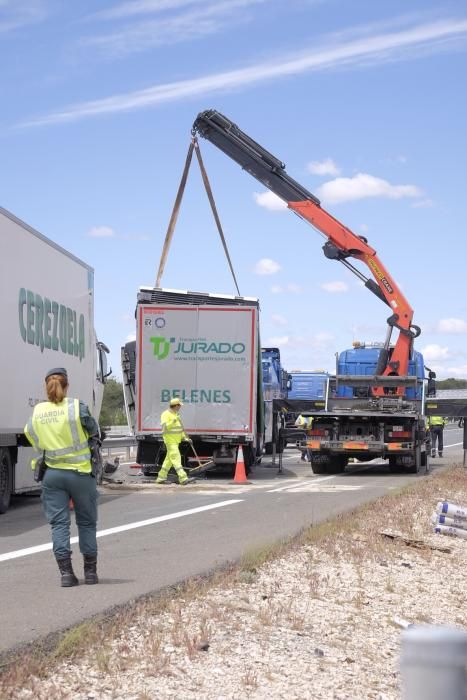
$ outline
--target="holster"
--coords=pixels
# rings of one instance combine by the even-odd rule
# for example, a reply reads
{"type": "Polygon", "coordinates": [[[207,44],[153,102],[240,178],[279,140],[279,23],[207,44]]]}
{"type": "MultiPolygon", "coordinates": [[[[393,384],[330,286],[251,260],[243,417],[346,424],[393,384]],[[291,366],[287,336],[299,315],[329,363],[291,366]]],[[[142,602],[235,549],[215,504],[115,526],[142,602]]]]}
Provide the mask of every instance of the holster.
{"type": "Polygon", "coordinates": [[[100,451],[101,444],[101,440],[96,436],[92,436],[94,437],[89,438],[88,443],[90,449],[91,455],[91,475],[95,478],[102,474],[103,469],[102,458],[101,449],[100,451]]]}
{"type": "Polygon", "coordinates": [[[45,454],[43,453],[42,457],[38,458],[36,461],[34,472],[34,480],[38,483],[42,481],[44,476],[47,469],[47,465],[45,462],[45,454]]]}

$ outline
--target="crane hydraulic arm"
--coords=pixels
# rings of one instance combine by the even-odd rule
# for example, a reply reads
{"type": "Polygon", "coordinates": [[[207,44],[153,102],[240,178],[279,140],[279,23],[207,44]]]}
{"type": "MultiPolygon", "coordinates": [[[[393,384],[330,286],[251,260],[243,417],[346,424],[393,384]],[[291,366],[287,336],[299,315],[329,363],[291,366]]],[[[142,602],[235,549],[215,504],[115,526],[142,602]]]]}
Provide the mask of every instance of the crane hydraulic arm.
{"type": "MultiPolygon", "coordinates": [[[[192,134],[204,137],[216,146],[285,202],[290,209],[317,229],[328,239],[323,247],[325,256],[341,262],[361,280],[374,294],[391,308],[393,314],[387,319],[388,331],[385,344],[380,356],[376,375],[406,377],[414,338],[420,334],[420,328],[412,324],[413,310],[378,257],[375,251],[363,236],[358,236],[323,209],[318,198],[293,179],[286,173],[284,164],[243,132],[225,116],[214,110],[209,110],[199,114],[193,125],[192,134]],[[375,279],[366,278],[349,260],[353,258],[367,265],[375,279]],[[390,341],[393,328],[399,329],[399,336],[391,353],[390,341]]],[[[383,395],[384,387],[378,386],[372,391],[376,395],[383,395]]],[[[397,387],[393,392],[399,395],[404,394],[404,387],[397,387]]]]}

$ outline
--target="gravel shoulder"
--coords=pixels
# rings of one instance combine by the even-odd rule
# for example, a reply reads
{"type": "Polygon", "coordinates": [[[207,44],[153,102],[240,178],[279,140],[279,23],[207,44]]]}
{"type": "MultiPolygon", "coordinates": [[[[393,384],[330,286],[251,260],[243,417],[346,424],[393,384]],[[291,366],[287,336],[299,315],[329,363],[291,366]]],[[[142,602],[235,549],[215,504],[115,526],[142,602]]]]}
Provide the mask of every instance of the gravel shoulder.
{"type": "Polygon", "coordinates": [[[445,624],[467,629],[467,610],[465,606],[465,573],[467,562],[467,541],[433,534],[430,516],[441,499],[467,506],[467,472],[459,466],[424,478],[410,486],[332,521],[307,530],[291,542],[272,549],[248,552],[238,566],[205,579],[189,581],[178,589],[135,603],[110,620],[96,621],[66,633],[52,654],[31,653],[4,673],[0,681],[0,696],[6,700],[112,699],[141,700],[173,698],[231,700],[239,698],[265,699],[270,698],[326,700],[395,700],[400,697],[399,657],[401,628],[407,624],[445,624]],[[380,534],[388,528],[423,543],[419,548],[380,534]]]}

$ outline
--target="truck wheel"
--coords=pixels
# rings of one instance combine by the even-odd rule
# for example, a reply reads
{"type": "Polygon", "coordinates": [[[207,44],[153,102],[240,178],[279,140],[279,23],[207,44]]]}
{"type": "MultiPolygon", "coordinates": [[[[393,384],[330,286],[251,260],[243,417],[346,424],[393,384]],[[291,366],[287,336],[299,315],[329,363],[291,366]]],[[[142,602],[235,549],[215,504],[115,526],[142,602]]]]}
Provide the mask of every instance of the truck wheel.
{"type": "Polygon", "coordinates": [[[328,466],[323,464],[318,464],[311,462],[311,468],[313,473],[316,474],[327,474],[328,472],[328,466]]]}
{"type": "Polygon", "coordinates": [[[391,473],[399,473],[402,471],[401,466],[398,461],[397,457],[391,456],[393,457],[389,457],[389,469],[391,473]]]}
{"type": "Polygon", "coordinates": [[[307,452],[309,463],[310,461],[311,468],[314,474],[325,474],[329,473],[329,459],[327,455],[321,455],[312,453],[312,451],[308,449],[307,452]]]}
{"type": "Polygon", "coordinates": [[[408,472],[414,474],[418,474],[420,471],[422,464],[422,459],[421,450],[420,446],[416,446],[414,454],[413,463],[408,469],[408,472]]]}
{"type": "Polygon", "coordinates": [[[6,448],[0,448],[0,514],[5,513],[9,508],[12,491],[12,477],[13,475],[10,451],[6,448]]]}
{"type": "Polygon", "coordinates": [[[335,474],[343,473],[348,462],[348,458],[343,455],[336,455],[338,456],[331,457],[328,469],[328,473],[335,474]]]}
{"type": "Polygon", "coordinates": [[[425,473],[428,473],[430,470],[430,460],[428,451],[426,451],[421,453],[421,466],[426,468],[425,469],[425,473]]]}
{"type": "Polygon", "coordinates": [[[267,443],[265,446],[265,454],[268,455],[272,455],[273,451],[273,447],[272,443],[267,443]]]}

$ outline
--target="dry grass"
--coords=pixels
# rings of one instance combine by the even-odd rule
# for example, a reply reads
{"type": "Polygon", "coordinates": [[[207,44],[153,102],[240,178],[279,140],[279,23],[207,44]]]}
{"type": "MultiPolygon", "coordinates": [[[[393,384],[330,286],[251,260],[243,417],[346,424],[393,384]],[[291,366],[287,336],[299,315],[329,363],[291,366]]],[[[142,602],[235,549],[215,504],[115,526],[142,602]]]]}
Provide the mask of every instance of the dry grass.
{"type": "MultiPolygon", "coordinates": [[[[353,596],[351,600],[341,601],[351,605],[348,622],[336,631],[335,644],[344,648],[350,643],[349,631],[355,618],[366,615],[371,603],[367,594],[367,580],[369,569],[382,583],[381,594],[390,598],[396,593],[398,573],[405,564],[409,575],[411,566],[406,560],[408,548],[403,543],[382,538],[379,532],[388,526],[388,513],[392,522],[407,523],[404,534],[418,539],[426,534],[427,502],[433,506],[438,500],[465,501],[467,494],[465,470],[457,468],[433,475],[349,513],[307,529],[288,542],[279,542],[247,551],[238,564],[213,573],[206,577],[196,577],[162,594],[146,597],[105,617],[89,621],[62,634],[56,642],[18,654],[13,663],[6,666],[0,679],[0,698],[15,700],[19,687],[29,691],[31,697],[53,700],[63,697],[60,688],[49,682],[46,692],[42,693],[42,682],[52,676],[58,666],[81,659],[91,649],[93,671],[109,678],[135,668],[147,677],[171,677],[182,671],[185,661],[196,663],[197,658],[206,653],[219,638],[220,630],[229,627],[229,634],[241,633],[247,621],[253,635],[280,628],[294,631],[296,636],[305,637],[315,608],[331,598],[338,605],[343,576],[351,577],[353,596]],[[269,580],[267,588],[262,587],[261,572],[278,559],[285,562],[292,553],[300,557],[303,575],[297,588],[289,588],[278,579],[269,580]],[[347,569],[320,571],[320,564],[324,559],[348,562],[347,569]],[[144,653],[135,654],[133,640],[142,633],[144,638],[144,653]],[[202,615],[193,616],[190,607],[202,599],[206,600],[202,615]],[[235,588],[235,596],[226,601],[222,591],[235,588]],[[174,656],[180,660],[177,666],[173,665],[174,656]]],[[[241,681],[245,694],[253,692],[260,683],[259,671],[250,665],[244,669],[241,681]]],[[[458,623],[465,624],[463,592],[459,591],[452,596],[452,605],[458,608],[458,623]]],[[[432,550],[417,550],[417,557],[429,564],[436,555],[432,550]]],[[[433,622],[421,611],[413,622],[433,622]]],[[[148,689],[140,692],[138,700],[153,697],[148,689]]],[[[109,696],[119,697],[117,686],[108,688],[109,696]]],[[[264,669],[263,678],[276,675],[271,671],[264,669]]],[[[350,656],[346,666],[354,667],[354,661],[350,656]]],[[[316,661],[325,668],[326,657],[316,661]]]]}

